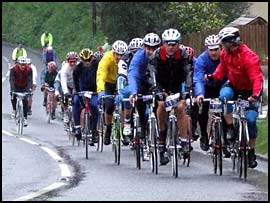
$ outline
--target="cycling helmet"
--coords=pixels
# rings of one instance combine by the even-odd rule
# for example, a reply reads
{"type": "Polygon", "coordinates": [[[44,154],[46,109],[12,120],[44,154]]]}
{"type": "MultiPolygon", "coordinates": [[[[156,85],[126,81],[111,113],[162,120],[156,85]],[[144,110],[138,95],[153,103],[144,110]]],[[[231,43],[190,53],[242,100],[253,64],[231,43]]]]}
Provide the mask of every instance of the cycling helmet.
{"type": "Polygon", "coordinates": [[[119,74],[127,76],[127,71],[128,67],[126,62],[124,60],[120,60],[118,64],[118,75],[121,75],[119,74]]]}
{"type": "Polygon", "coordinates": [[[71,51],[73,52],[68,52],[66,56],[66,60],[78,60],[79,57],[78,56],[77,52],[75,52],[71,51]]]}
{"type": "Polygon", "coordinates": [[[22,64],[27,64],[28,61],[26,60],[28,59],[23,56],[19,56],[17,60],[17,63],[22,64]]]}
{"type": "Polygon", "coordinates": [[[209,35],[209,36],[205,38],[205,46],[209,49],[215,49],[220,47],[220,41],[218,36],[213,34],[214,35],[209,35]]]}
{"type": "Polygon", "coordinates": [[[143,43],[143,39],[141,38],[134,38],[130,41],[129,45],[129,49],[130,51],[137,50],[142,47],[143,43]]]}
{"type": "Polygon", "coordinates": [[[194,57],[194,49],[192,47],[186,46],[185,47],[186,51],[188,55],[192,58],[194,57]]]}
{"type": "Polygon", "coordinates": [[[170,28],[171,29],[167,29],[163,32],[162,37],[163,42],[171,42],[169,41],[175,42],[179,42],[181,38],[181,35],[178,30],[170,28]]]}
{"type": "Polygon", "coordinates": [[[94,53],[94,57],[98,59],[102,58],[104,54],[102,51],[97,51],[95,52],[94,53]]]}
{"type": "Polygon", "coordinates": [[[118,40],[114,42],[112,46],[112,51],[115,53],[119,54],[123,54],[128,50],[128,46],[127,45],[124,41],[120,40],[118,40]]]}
{"type": "Polygon", "coordinates": [[[84,60],[90,60],[93,55],[93,51],[88,48],[85,48],[81,50],[80,54],[79,54],[81,59],[84,60]]]}
{"type": "Polygon", "coordinates": [[[222,29],[221,29],[218,35],[219,38],[221,42],[229,42],[236,43],[240,42],[240,33],[238,28],[232,27],[226,27],[222,29]]]}
{"type": "Polygon", "coordinates": [[[50,72],[56,69],[56,65],[55,61],[50,61],[47,66],[48,68],[49,73],[50,72]]]}
{"type": "Polygon", "coordinates": [[[26,58],[27,64],[31,64],[32,62],[33,61],[29,58],[26,58]]]}
{"type": "Polygon", "coordinates": [[[53,47],[52,46],[48,46],[47,49],[47,51],[52,51],[53,49],[53,47]]]}
{"type": "Polygon", "coordinates": [[[146,34],[143,40],[143,44],[151,47],[159,46],[161,42],[160,38],[157,34],[153,33],[150,33],[146,34]]]}

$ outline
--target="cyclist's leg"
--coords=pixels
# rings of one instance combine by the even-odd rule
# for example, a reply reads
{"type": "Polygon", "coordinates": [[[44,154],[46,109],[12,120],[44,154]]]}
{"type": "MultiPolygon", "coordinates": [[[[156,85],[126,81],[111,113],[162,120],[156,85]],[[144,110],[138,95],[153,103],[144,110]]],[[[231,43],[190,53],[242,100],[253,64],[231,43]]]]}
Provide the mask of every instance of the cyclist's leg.
{"type": "Polygon", "coordinates": [[[81,108],[80,104],[79,97],[78,95],[74,95],[73,97],[72,108],[72,112],[74,120],[75,131],[75,135],[77,139],[81,139],[81,135],[80,120],[80,115],[81,109],[79,108],[81,108]]]}
{"type": "Polygon", "coordinates": [[[96,142],[98,138],[97,126],[99,113],[98,104],[98,97],[99,96],[96,95],[92,96],[92,97],[90,101],[90,105],[89,103],[91,113],[92,117],[91,115],[92,123],[91,121],[92,125],[91,128],[93,131],[93,141],[96,142]]]}
{"type": "Polygon", "coordinates": [[[13,111],[11,115],[12,118],[16,117],[15,116],[16,109],[17,97],[18,96],[14,95],[12,96],[11,94],[11,102],[13,111]]]}

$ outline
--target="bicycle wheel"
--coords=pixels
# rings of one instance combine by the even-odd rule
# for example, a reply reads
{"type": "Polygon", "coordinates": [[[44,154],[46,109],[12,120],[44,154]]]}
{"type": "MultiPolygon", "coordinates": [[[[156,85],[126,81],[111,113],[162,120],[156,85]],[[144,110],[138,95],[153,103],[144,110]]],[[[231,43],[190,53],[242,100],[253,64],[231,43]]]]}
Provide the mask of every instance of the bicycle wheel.
{"type": "Polygon", "coordinates": [[[121,150],[121,129],[120,122],[120,118],[117,119],[116,128],[117,126],[116,130],[116,134],[117,142],[116,141],[117,147],[117,162],[118,166],[120,164],[121,150]]]}
{"type": "Polygon", "coordinates": [[[217,160],[219,167],[220,177],[222,174],[222,130],[223,132],[221,122],[217,122],[215,125],[215,133],[217,154],[217,160]]]}
{"type": "Polygon", "coordinates": [[[248,164],[247,157],[248,149],[247,136],[248,128],[247,123],[246,121],[242,121],[243,128],[241,129],[243,129],[242,134],[243,147],[243,151],[244,167],[244,179],[248,178],[247,177],[247,172],[248,164]]]}
{"type": "Polygon", "coordinates": [[[192,121],[190,116],[187,116],[188,124],[188,134],[187,141],[188,139],[189,152],[185,154],[186,155],[182,158],[184,158],[184,163],[183,163],[184,165],[187,160],[186,166],[189,167],[190,161],[191,146],[192,130],[192,121]]]}
{"type": "Polygon", "coordinates": [[[153,168],[152,167],[152,172],[155,172],[153,173],[158,174],[158,153],[157,138],[158,134],[157,123],[155,119],[152,119],[150,125],[150,132],[151,148],[152,148],[151,153],[152,154],[151,157],[151,165],[153,168]]]}
{"type": "Polygon", "coordinates": [[[18,122],[17,129],[18,135],[22,135],[23,133],[24,118],[23,113],[23,106],[22,101],[19,101],[17,108],[18,110],[18,122]]]}
{"type": "Polygon", "coordinates": [[[103,113],[99,116],[98,121],[98,129],[99,135],[98,142],[96,146],[96,150],[102,152],[103,150],[103,144],[104,128],[104,115],[103,113]]]}
{"type": "Polygon", "coordinates": [[[140,140],[137,136],[135,139],[135,147],[136,161],[136,167],[139,169],[141,169],[141,162],[140,157],[141,159],[140,151],[141,153],[140,146],[140,140]]]}
{"type": "Polygon", "coordinates": [[[84,129],[85,139],[84,141],[85,145],[86,159],[88,159],[88,138],[90,131],[90,127],[89,123],[90,125],[89,120],[90,122],[89,114],[87,113],[85,113],[84,125],[84,129]]]}
{"type": "Polygon", "coordinates": [[[176,125],[175,121],[172,121],[171,124],[171,132],[172,140],[171,138],[172,143],[171,143],[173,148],[172,155],[172,167],[173,177],[174,175],[176,179],[178,176],[178,151],[177,147],[178,139],[178,135],[176,129],[176,125]]]}

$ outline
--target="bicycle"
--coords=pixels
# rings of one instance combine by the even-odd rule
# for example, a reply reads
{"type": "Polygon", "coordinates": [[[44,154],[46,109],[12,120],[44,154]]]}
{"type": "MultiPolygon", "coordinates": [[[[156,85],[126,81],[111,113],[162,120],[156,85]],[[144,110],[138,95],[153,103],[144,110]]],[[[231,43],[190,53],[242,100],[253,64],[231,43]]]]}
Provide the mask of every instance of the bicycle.
{"type": "Polygon", "coordinates": [[[99,104],[99,111],[98,124],[98,128],[97,126],[99,136],[98,139],[98,143],[96,145],[96,150],[102,152],[103,150],[103,142],[105,130],[105,119],[104,102],[103,98],[102,96],[101,101],[99,104]]]}
{"type": "MultiPolygon", "coordinates": [[[[205,102],[209,102],[209,109],[210,117],[209,127],[210,127],[208,136],[209,140],[209,147],[212,160],[214,169],[214,173],[217,174],[217,166],[219,166],[220,177],[222,174],[222,160],[223,156],[222,154],[224,146],[224,135],[222,121],[222,115],[223,109],[221,100],[218,98],[205,98],[201,101],[205,102]]],[[[198,107],[200,108],[203,106],[201,105],[198,107]]]]}
{"type": "Polygon", "coordinates": [[[88,91],[81,91],[79,92],[74,94],[74,95],[83,96],[84,98],[84,106],[85,104],[83,120],[83,125],[81,125],[82,133],[83,145],[85,145],[86,159],[88,159],[88,145],[89,139],[93,139],[92,119],[92,115],[89,107],[90,101],[93,95],[97,95],[97,93],[96,92],[88,91]]]}
{"type": "Polygon", "coordinates": [[[53,110],[55,114],[56,105],[55,96],[55,89],[53,87],[45,86],[45,91],[47,91],[47,102],[45,110],[46,112],[47,118],[47,122],[50,123],[51,119],[56,119],[54,118],[53,117],[53,110]]]}
{"type": "Polygon", "coordinates": [[[239,173],[239,178],[241,178],[243,174],[245,181],[247,177],[248,159],[247,155],[249,148],[249,134],[247,120],[245,116],[245,112],[246,108],[250,107],[251,105],[249,101],[247,100],[243,100],[241,95],[239,95],[237,100],[235,101],[225,101],[224,107],[225,111],[227,108],[227,104],[231,104],[234,106],[233,117],[233,123],[235,127],[236,131],[236,138],[235,142],[232,142],[230,146],[231,150],[231,157],[233,166],[233,170],[235,170],[235,164],[237,158],[237,173],[239,173]]]}
{"type": "Polygon", "coordinates": [[[23,134],[24,120],[23,103],[23,101],[24,97],[25,97],[32,94],[31,92],[10,92],[12,93],[12,97],[17,96],[16,108],[15,117],[15,122],[17,126],[17,131],[18,135],[22,135],[23,134]]]}

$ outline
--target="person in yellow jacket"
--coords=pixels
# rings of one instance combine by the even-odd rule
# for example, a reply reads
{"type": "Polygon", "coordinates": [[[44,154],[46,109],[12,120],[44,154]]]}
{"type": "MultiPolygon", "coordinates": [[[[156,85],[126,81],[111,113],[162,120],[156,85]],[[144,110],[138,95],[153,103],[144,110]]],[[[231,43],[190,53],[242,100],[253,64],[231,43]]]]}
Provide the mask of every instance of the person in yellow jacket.
{"type": "MultiPolygon", "coordinates": [[[[114,42],[112,46],[112,50],[106,52],[100,61],[98,67],[96,80],[97,84],[97,91],[99,95],[99,101],[102,96],[107,95],[114,95],[116,91],[116,83],[118,67],[117,65],[119,61],[123,56],[126,51],[128,50],[128,46],[125,42],[121,40],[118,40],[114,42]]],[[[112,124],[112,120],[114,108],[114,100],[111,98],[105,98],[104,100],[105,114],[105,119],[106,129],[105,133],[104,142],[105,146],[110,144],[110,140],[112,124]]]]}
{"type": "Polygon", "coordinates": [[[52,34],[47,31],[45,32],[41,35],[41,45],[44,51],[44,47],[45,48],[49,46],[52,46],[53,41],[53,37],[52,34]]]}
{"type": "Polygon", "coordinates": [[[12,59],[15,64],[19,56],[24,56],[22,57],[27,58],[27,54],[26,50],[22,47],[22,44],[20,44],[13,50],[12,55],[12,59]]]}

